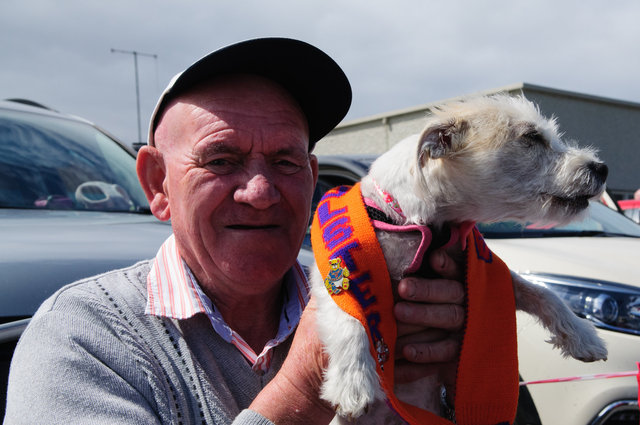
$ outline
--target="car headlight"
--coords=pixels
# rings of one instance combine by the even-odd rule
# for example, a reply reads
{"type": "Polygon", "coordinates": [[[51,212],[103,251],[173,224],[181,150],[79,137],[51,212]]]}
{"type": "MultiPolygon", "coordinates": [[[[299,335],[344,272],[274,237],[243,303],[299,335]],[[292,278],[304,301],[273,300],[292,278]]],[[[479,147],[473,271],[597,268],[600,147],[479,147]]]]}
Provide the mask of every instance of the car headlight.
{"type": "Polygon", "coordinates": [[[521,276],[535,284],[543,285],[560,296],[574,313],[593,322],[598,327],[605,329],[637,335],[640,335],[640,288],[612,282],[561,275],[530,273],[521,273],[521,276]]]}

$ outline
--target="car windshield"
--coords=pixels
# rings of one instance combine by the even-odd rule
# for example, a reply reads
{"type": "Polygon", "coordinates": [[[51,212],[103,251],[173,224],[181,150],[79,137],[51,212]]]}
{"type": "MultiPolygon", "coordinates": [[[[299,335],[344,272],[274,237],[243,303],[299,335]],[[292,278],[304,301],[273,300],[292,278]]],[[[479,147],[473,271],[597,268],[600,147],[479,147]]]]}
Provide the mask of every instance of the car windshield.
{"type": "Polygon", "coordinates": [[[11,110],[0,110],[0,208],[93,210],[109,211],[148,212],[149,207],[135,172],[135,158],[115,141],[88,123],[59,117],[11,110]]]}
{"type": "Polygon", "coordinates": [[[486,238],[524,238],[547,237],[580,236],[615,236],[640,237],[640,226],[621,214],[598,202],[591,201],[588,213],[584,220],[574,222],[564,226],[538,226],[534,224],[523,225],[513,222],[500,222],[491,224],[479,223],[478,228],[486,238]]]}

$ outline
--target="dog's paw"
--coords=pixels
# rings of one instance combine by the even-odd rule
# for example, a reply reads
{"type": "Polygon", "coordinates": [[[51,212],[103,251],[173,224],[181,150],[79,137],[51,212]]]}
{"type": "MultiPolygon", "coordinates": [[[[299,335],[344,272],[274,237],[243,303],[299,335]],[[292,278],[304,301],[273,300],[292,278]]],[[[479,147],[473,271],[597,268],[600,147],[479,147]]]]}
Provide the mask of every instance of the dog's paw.
{"type": "Polygon", "coordinates": [[[601,360],[607,360],[607,356],[608,352],[605,343],[597,334],[595,327],[585,319],[580,319],[576,317],[576,320],[572,322],[568,330],[560,331],[553,335],[548,342],[561,350],[564,357],[571,357],[584,362],[591,362],[601,360]]]}
{"type": "Polygon", "coordinates": [[[350,419],[359,417],[367,411],[368,407],[372,405],[376,400],[384,399],[384,394],[381,388],[375,369],[371,369],[370,365],[358,364],[345,368],[340,369],[329,367],[325,374],[325,379],[322,386],[321,397],[329,402],[335,409],[338,415],[350,419]]]}
{"type": "Polygon", "coordinates": [[[334,380],[325,380],[322,389],[322,398],[328,401],[335,409],[336,413],[340,416],[350,419],[356,418],[364,414],[367,410],[379,397],[376,390],[380,386],[378,381],[368,383],[354,376],[346,376],[337,382],[334,380]]]}
{"type": "Polygon", "coordinates": [[[318,307],[317,313],[318,327],[319,334],[329,358],[328,366],[324,372],[321,394],[321,398],[329,402],[340,416],[347,418],[355,418],[361,416],[372,403],[385,398],[376,369],[376,362],[370,352],[369,338],[362,324],[356,319],[339,308],[330,297],[323,285],[321,280],[314,280],[313,294],[316,298],[318,307]]]}

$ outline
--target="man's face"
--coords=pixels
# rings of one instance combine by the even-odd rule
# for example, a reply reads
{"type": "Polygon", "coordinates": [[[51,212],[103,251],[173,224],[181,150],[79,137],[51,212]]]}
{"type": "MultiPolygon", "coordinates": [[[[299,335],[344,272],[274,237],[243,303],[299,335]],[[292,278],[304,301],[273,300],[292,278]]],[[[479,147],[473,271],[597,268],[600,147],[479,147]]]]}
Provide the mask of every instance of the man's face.
{"type": "Polygon", "coordinates": [[[163,154],[166,175],[163,186],[168,198],[172,224],[180,252],[206,291],[221,285],[243,285],[233,289],[244,291],[248,294],[258,294],[267,286],[279,283],[283,275],[294,263],[308,224],[312,196],[317,177],[317,159],[308,153],[308,133],[306,119],[290,96],[278,86],[266,80],[250,77],[242,77],[198,88],[171,105],[165,113],[156,131],[156,146],[163,154]]]}

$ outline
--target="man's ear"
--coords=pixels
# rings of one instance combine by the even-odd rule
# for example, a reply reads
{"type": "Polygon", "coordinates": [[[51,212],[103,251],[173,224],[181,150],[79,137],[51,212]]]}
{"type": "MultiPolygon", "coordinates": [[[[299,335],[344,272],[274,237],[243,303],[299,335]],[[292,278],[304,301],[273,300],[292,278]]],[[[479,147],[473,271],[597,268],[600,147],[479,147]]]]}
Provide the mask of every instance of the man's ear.
{"type": "Polygon", "coordinates": [[[165,221],[170,219],[170,213],[168,193],[164,184],[166,176],[166,170],[162,153],[154,147],[148,146],[142,146],[138,152],[136,163],[136,167],[139,180],[149,203],[152,212],[160,221],[165,221]]]}

